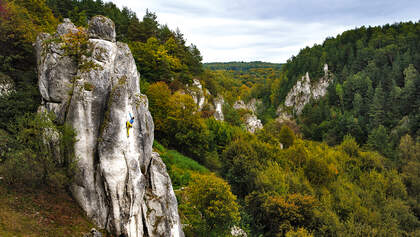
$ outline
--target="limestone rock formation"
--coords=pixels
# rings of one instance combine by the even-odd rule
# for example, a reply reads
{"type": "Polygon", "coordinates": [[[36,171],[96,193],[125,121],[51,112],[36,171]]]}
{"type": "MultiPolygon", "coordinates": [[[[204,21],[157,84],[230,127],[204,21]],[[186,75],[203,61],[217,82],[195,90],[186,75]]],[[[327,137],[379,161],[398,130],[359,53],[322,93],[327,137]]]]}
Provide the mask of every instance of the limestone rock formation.
{"type": "Polygon", "coordinates": [[[222,121],[224,120],[224,116],[222,108],[224,103],[224,100],[222,96],[214,97],[212,102],[209,98],[211,95],[209,91],[205,88],[203,86],[199,80],[197,79],[193,79],[193,85],[188,88],[187,89],[187,93],[192,97],[198,108],[198,111],[201,111],[205,106],[209,106],[210,110],[214,110],[213,116],[216,120],[220,120],[222,121]]]}
{"type": "Polygon", "coordinates": [[[214,102],[215,111],[213,115],[216,120],[224,121],[224,116],[223,111],[222,109],[224,104],[224,100],[223,97],[219,96],[220,97],[215,98],[213,102],[214,102]]]}
{"type": "Polygon", "coordinates": [[[243,103],[245,102],[241,100],[236,101],[233,106],[233,108],[237,110],[240,109],[248,110],[249,112],[250,113],[246,114],[244,118],[246,127],[248,132],[254,133],[258,130],[263,128],[263,126],[261,120],[257,118],[256,114],[257,112],[257,106],[263,102],[261,100],[257,100],[253,97],[247,104],[243,103]]]}
{"type": "Polygon", "coordinates": [[[249,102],[245,104],[245,102],[241,100],[236,101],[233,106],[235,110],[236,109],[243,109],[248,110],[254,114],[258,113],[257,112],[257,107],[262,104],[262,101],[254,98],[252,98],[249,102]]]}
{"type": "Polygon", "coordinates": [[[308,72],[302,77],[290,91],[286,97],[284,105],[280,105],[277,111],[278,116],[284,118],[291,117],[289,112],[287,108],[291,108],[291,109],[297,116],[301,113],[305,105],[310,102],[311,98],[317,100],[326,94],[327,90],[332,78],[328,71],[328,66],[326,63],[324,66],[324,76],[316,82],[311,82],[308,72]]]}
{"type": "Polygon", "coordinates": [[[8,95],[14,91],[14,84],[11,78],[4,74],[0,72],[0,97],[8,95]]]}
{"type": "Polygon", "coordinates": [[[87,233],[83,234],[83,237],[102,237],[102,234],[94,228],[92,228],[89,233],[87,233]]]}
{"type": "Polygon", "coordinates": [[[258,117],[254,114],[246,114],[245,117],[245,125],[248,132],[254,133],[258,130],[262,129],[263,127],[261,120],[257,118],[258,117]]]}
{"type": "Polygon", "coordinates": [[[67,18],[58,27],[56,35],[42,34],[38,36],[36,44],[38,68],[39,88],[42,98],[42,109],[56,113],[58,123],[68,122],[77,131],[77,141],[75,145],[75,152],[78,158],[78,171],[71,189],[73,196],[89,217],[101,228],[105,228],[116,236],[183,236],[177,209],[177,202],[164,164],[157,153],[151,152],[154,136],[154,124],[148,108],[147,96],[140,94],[139,75],[134,60],[128,46],[115,40],[115,27],[113,21],[101,16],[91,18],[87,31],[76,28],[67,18]],[[135,118],[133,126],[127,135],[126,123],[130,112],[135,118]],[[87,35],[85,42],[83,38],[71,38],[75,35],[87,35]],[[76,50],[79,45],[85,46],[86,52],[76,50]]]}
{"type": "Polygon", "coordinates": [[[193,83],[191,87],[187,89],[188,94],[190,94],[194,101],[197,104],[198,108],[198,112],[199,110],[200,112],[204,105],[206,100],[202,85],[198,79],[193,79],[193,83]]]}

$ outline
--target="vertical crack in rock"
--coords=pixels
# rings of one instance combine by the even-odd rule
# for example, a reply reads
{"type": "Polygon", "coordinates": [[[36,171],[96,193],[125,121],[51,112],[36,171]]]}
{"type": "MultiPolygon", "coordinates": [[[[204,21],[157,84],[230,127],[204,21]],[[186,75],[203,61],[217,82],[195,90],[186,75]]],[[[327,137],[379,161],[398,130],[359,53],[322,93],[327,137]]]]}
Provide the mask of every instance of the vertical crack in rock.
{"type": "Polygon", "coordinates": [[[57,122],[61,124],[65,122],[73,126],[77,133],[77,141],[75,145],[75,152],[78,159],[78,171],[71,189],[73,196],[88,216],[101,228],[105,228],[116,236],[138,237],[143,236],[184,236],[180,223],[175,195],[165,166],[157,153],[152,153],[154,125],[148,106],[147,97],[140,93],[139,76],[133,57],[127,45],[115,40],[115,26],[111,20],[102,16],[95,16],[89,22],[89,28],[85,30],[77,27],[67,19],[59,25],[55,36],[43,33],[38,36],[36,44],[38,68],[39,88],[42,98],[41,109],[53,112],[57,115],[57,122]],[[73,55],[71,45],[78,42],[71,37],[86,34],[79,43],[87,45],[88,52],[79,52],[73,55]],[[129,118],[129,112],[135,117],[134,123],[127,136],[126,122],[129,118]]]}

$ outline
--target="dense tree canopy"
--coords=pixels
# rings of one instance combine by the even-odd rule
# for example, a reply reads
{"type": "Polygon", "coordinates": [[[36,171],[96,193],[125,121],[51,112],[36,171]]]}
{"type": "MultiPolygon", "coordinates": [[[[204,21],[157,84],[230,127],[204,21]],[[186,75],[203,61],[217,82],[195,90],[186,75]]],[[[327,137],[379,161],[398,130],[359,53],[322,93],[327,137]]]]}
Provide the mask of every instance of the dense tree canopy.
{"type": "Polygon", "coordinates": [[[0,2],[0,80],[13,80],[15,92],[0,98],[0,171],[8,183],[23,184],[30,178],[37,185],[66,185],[71,181],[74,134],[70,128],[53,126],[52,121],[34,113],[40,102],[36,77],[36,65],[32,43],[39,32],[52,32],[61,19],[70,18],[75,24],[84,27],[92,16],[99,14],[109,17],[115,22],[118,40],[129,44],[141,77],[141,90],[148,96],[150,111],[154,119],[156,139],[155,148],[165,162],[180,204],[181,217],[187,236],[227,236],[234,225],[254,236],[419,236],[420,222],[420,157],[419,129],[420,125],[420,73],[419,23],[402,23],[377,27],[362,27],[325,40],[323,44],[305,48],[285,64],[254,62],[211,63],[203,67],[200,53],[195,45],[186,46],[186,41],[182,33],[159,23],[157,15],[149,11],[141,18],[127,8],[119,9],[114,3],[97,0],[7,0],[0,2]],[[328,64],[334,78],[325,97],[308,104],[296,121],[275,121],[277,108],[298,79],[307,72],[315,82],[322,76],[324,63],[328,64]],[[241,116],[244,111],[234,109],[232,104],[239,99],[247,102],[253,99],[261,100],[255,111],[264,124],[264,128],[255,134],[248,133],[242,125],[241,116]],[[41,139],[43,129],[59,129],[63,134],[60,145],[68,164],[56,163],[41,139]],[[205,88],[206,105],[200,111],[192,95],[190,85],[193,78],[198,78],[205,88]],[[218,121],[211,117],[214,111],[209,102],[220,96],[224,98],[225,121],[218,121]]]}

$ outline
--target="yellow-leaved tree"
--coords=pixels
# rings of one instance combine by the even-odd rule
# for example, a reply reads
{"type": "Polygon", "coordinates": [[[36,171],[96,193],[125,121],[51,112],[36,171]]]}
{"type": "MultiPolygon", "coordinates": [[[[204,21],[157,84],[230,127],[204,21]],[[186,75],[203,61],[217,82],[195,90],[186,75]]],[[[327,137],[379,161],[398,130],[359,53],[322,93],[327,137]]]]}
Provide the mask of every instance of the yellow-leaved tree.
{"type": "Polygon", "coordinates": [[[192,176],[192,180],[187,188],[182,193],[181,203],[179,206],[181,214],[183,217],[185,226],[184,230],[187,236],[226,236],[234,225],[238,223],[240,219],[239,206],[236,202],[236,196],[232,194],[230,187],[227,182],[213,174],[207,175],[196,174],[192,176]]]}

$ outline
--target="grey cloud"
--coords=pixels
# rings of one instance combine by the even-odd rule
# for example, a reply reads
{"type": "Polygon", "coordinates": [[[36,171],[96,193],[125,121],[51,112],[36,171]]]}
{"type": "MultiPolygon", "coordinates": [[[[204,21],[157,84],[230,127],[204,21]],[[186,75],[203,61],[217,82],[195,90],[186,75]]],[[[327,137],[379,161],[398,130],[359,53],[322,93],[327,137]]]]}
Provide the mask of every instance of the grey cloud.
{"type": "Polygon", "coordinates": [[[143,15],[146,8],[156,12],[159,20],[162,24],[168,23],[171,28],[179,27],[187,39],[192,39],[191,43],[195,43],[202,53],[204,61],[257,60],[263,60],[277,62],[284,62],[293,55],[297,54],[301,48],[322,42],[327,37],[334,37],[345,30],[365,25],[380,25],[411,20],[417,22],[420,18],[420,1],[414,0],[303,0],[213,0],[209,1],[191,0],[146,0],[142,1],[134,0],[111,0],[120,6],[125,5],[136,11],[139,16],[143,15]]]}
{"type": "Polygon", "coordinates": [[[242,4],[238,5],[234,1],[230,1],[226,9],[230,9],[229,14],[244,18],[252,17],[258,19],[266,19],[279,18],[294,21],[304,22],[309,21],[341,21],[345,22],[351,20],[363,20],[367,18],[382,16],[388,16],[399,15],[408,9],[419,10],[420,6],[420,2],[407,0],[403,1],[387,0],[362,0],[348,1],[326,0],[309,1],[293,0],[280,1],[270,0],[251,0],[249,1],[242,1],[242,4]]]}

